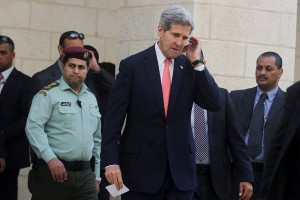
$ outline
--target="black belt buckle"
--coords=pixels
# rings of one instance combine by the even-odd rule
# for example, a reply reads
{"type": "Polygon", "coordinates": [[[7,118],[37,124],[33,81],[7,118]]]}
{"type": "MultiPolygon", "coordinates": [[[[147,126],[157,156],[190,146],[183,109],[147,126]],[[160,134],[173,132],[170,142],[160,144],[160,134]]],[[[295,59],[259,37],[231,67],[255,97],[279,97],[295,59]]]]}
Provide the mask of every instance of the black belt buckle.
{"type": "Polygon", "coordinates": [[[262,163],[256,162],[252,162],[252,167],[254,172],[262,172],[263,170],[263,168],[264,164],[262,163]]]}

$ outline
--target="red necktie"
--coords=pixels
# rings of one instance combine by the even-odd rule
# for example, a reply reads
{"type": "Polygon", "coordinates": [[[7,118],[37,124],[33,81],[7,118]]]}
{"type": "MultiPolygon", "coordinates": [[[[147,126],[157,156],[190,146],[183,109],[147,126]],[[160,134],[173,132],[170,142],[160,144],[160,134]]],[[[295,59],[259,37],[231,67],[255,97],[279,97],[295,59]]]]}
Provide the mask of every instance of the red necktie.
{"type": "Polygon", "coordinates": [[[171,59],[167,58],[165,61],[165,65],[162,78],[162,86],[163,98],[164,106],[165,116],[167,116],[168,107],[170,92],[171,81],[170,80],[170,73],[169,66],[171,62],[171,59]]]}

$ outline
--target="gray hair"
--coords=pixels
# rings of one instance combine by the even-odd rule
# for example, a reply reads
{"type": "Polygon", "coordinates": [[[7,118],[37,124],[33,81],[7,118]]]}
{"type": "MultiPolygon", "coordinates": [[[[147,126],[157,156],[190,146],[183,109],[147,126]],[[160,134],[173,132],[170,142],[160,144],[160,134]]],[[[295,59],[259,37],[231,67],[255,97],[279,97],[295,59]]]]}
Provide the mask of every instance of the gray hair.
{"type": "Polygon", "coordinates": [[[164,31],[166,31],[170,29],[172,24],[177,24],[190,26],[191,28],[191,32],[193,31],[194,27],[194,22],[192,17],[190,13],[184,8],[178,5],[176,5],[169,7],[163,11],[161,15],[159,24],[161,25],[164,31]]]}

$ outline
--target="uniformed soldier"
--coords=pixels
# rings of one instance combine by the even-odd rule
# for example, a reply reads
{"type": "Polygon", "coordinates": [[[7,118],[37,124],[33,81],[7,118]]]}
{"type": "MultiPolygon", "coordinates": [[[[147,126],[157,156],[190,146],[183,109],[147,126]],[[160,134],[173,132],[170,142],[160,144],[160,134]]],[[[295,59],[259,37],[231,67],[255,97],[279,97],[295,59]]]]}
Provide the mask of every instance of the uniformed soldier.
{"type": "Polygon", "coordinates": [[[100,130],[101,128],[100,115],[95,96],[94,96],[83,82],[86,77],[88,71],[89,61],[91,54],[85,49],[81,47],[69,47],[64,50],[65,56],[63,61],[62,76],[59,80],[45,87],[34,97],[27,122],[26,127],[26,133],[32,148],[37,155],[39,159],[29,174],[28,181],[28,186],[33,199],[53,200],[78,199],[96,200],[99,191],[100,175],[100,147],[101,137],[100,130]],[[93,154],[95,158],[95,172],[93,173],[90,166],[90,160],[93,154]]]}

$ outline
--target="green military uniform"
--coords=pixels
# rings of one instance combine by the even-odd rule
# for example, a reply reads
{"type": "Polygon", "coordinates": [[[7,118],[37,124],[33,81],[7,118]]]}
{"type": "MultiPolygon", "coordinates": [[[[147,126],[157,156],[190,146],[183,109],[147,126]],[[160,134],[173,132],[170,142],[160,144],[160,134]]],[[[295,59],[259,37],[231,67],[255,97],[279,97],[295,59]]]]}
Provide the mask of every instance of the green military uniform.
{"type": "Polygon", "coordinates": [[[61,79],[47,86],[37,94],[34,97],[26,125],[26,133],[32,148],[39,159],[43,159],[47,164],[49,160],[57,157],[58,158],[65,161],[89,161],[93,155],[95,158],[95,172],[96,177],[100,177],[100,147],[101,137],[100,130],[101,128],[100,115],[95,96],[91,93],[85,84],[82,85],[79,95],[76,94],[64,80],[62,76],[61,79]]]}
{"type": "Polygon", "coordinates": [[[64,80],[63,77],[61,79],[46,87],[34,97],[28,118],[26,128],[26,133],[30,143],[37,156],[47,162],[53,158],[57,157],[67,161],[88,161],[91,159],[92,155],[95,156],[95,175],[100,178],[100,148],[101,136],[100,131],[101,127],[100,120],[100,115],[95,97],[88,89],[84,83],[78,96],[64,80]],[[82,108],[77,104],[80,102],[82,108]]]}

